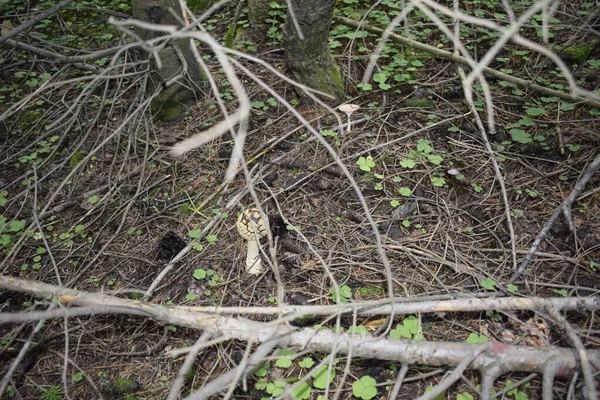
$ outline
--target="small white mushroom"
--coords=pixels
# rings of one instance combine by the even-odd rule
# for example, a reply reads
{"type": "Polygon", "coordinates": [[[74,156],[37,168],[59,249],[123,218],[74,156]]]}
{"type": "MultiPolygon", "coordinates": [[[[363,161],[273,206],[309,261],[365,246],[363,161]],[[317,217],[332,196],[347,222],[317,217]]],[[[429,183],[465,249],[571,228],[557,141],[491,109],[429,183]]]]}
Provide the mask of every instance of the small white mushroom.
{"type": "Polygon", "coordinates": [[[460,171],[454,168],[450,168],[447,172],[449,175],[456,176],[460,175],[460,171]]]}
{"type": "Polygon", "coordinates": [[[338,107],[338,109],[346,114],[348,118],[348,123],[346,132],[350,132],[351,128],[351,114],[360,108],[360,106],[355,104],[343,104],[338,107]]]}
{"type": "Polygon", "coordinates": [[[260,255],[260,239],[266,235],[269,228],[268,224],[269,223],[262,218],[258,209],[254,208],[249,208],[244,211],[237,220],[236,225],[239,233],[247,242],[246,270],[250,274],[258,274],[262,273],[262,265],[260,255]]]}

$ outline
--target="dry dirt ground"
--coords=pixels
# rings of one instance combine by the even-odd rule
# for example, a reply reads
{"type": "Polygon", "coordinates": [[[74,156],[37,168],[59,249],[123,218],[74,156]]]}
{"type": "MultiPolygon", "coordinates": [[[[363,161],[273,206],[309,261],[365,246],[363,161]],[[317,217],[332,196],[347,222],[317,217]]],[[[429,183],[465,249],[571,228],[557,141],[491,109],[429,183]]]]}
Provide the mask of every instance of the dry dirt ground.
{"type": "MultiPolygon", "coordinates": [[[[4,274],[55,284],[59,282],[81,290],[115,292],[138,299],[174,255],[192,240],[198,244],[161,280],[150,301],[181,305],[270,306],[276,302],[278,284],[282,284],[287,304],[332,304],[332,278],[349,288],[354,301],[389,296],[386,274],[363,203],[378,227],[389,262],[394,296],[484,295],[492,292],[481,283],[489,278],[502,285],[515,273],[510,240],[514,240],[519,263],[549,217],[570,192],[600,148],[600,120],[589,114],[589,107],[576,105],[572,111],[533,116],[532,143],[523,144],[512,141],[509,126],[524,117],[524,102],[545,104],[534,91],[518,96],[491,79],[498,132],[488,136],[503,177],[514,233],[511,238],[501,187],[473,116],[468,112],[454,65],[442,59],[423,57],[416,84],[362,94],[356,87],[367,60],[348,60],[342,52],[337,59],[348,79],[348,98],[359,106],[350,133],[338,128],[340,121],[324,108],[298,104],[295,109],[321,132],[351,176],[346,175],[331,153],[282,104],[269,105],[270,94],[244,77],[252,100],[264,102],[252,110],[244,153],[251,180],[241,172],[227,186],[222,184],[233,144],[229,134],[177,160],[167,157],[168,146],[223,119],[210,94],[188,107],[184,118],[170,122],[154,121],[147,109],[126,120],[145,98],[138,93],[142,76],[104,86],[77,99],[82,89],[66,83],[46,95],[45,130],[40,129],[41,120],[23,121],[29,103],[3,124],[0,187],[8,192],[2,212],[8,221],[25,220],[34,233],[21,239],[14,233],[14,252],[2,254],[4,274]],[[236,232],[235,223],[239,211],[256,203],[247,190],[250,182],[261,205],[270,218],[280,279],[271,271],[251,277],[244,270],[245,245],[236,232]],[[193,278],[197,269],[211,271],[205,279],[193,278]]],[[[170,358],[168,350],[193,344],[201,333],[178,327],[163,326],[140,317],[105,316],[49,320],[34,340],[36,344],[11,381],[22,398],[35,399],[51,385],[62,387],[66,323],[68,330],[68,367],[70,398],[120,397],[110,385],[118,378],[130,379],[133,386],[129,398],[164,398],[183,360],[170,358]],[[70,379],[80,370],[86,377],[78,383],[70,379]]],[[[593,296],[600,284],[593,262],[600,268],[600,175],[594,175],[573,207],[573,231],[561,217],[516,285],[516,296],[593,296]]],[[[473,331],[494,340],[541,346],[572,346],[563,330],[530,312],[461,313],[422,315],[424,339],[434,341],[464,341],[473,331]]],[[[186,392],[232,368],[245,348],[244,342],[228,342],[202,352],[186,382],[186,392]]],[[[33,329],[34,324],[7,324],[0,326],[2,369],[6,369],[33,329]]],[[[412,399],[444,375],[442,370],[414,367],[400,395],[412,399]]],[[[14,292],[0,291],[1,312],[43,310],[46,303],[14,292]]],[[[598,347],[598,322],[595,314],[571,312],[567,319],[581,331],[585,346],[598,347]]],[[[396,377],[393,366],[373,360],[354,360],[351,370],[354,377],[368,374],[380,382],[396,377]]],[[[292,88],[258,65],[242,61],[252,72],[289,101],[296,97],[292,88]]],[[[597,70],[575,67],[579,82],[593,90],[599,86],[597,70]]],[[[543,61],[524,64],[532,75],[544,74],[543,61]]],[[[254,390],[243,392],[240,386],[237,398],[259,398],[265,395],[254,390]]],[[[535,377],[526,393],[536,399],[540,379],[535,377]]],[[[316,318],[300,324],[332,326],[336,322],[316,318]]],[[[456,390],[468,391],[477,378],[473,373],[456,390]]],[[[555,389],[564,397],[570,381],[560,381],[555,389]]],[[[299,376],[298,367],[270,373],[299,376]]],[[[215,66],[214,75],[224,92],[223,78],[215,66]]],[[[271,57],[268,62],[282,70],[282,61],[271,57]]],[[[343,398],[351,398],[350,385],[345,385],[343,398]]],[[[377,319],[359,318],[362,325],[377,319]]],[[[351,319],[342,319],[342,326],[349,327],[351,319]]],[[[507,376],[514,381],[524,376],[507,376]]]]}

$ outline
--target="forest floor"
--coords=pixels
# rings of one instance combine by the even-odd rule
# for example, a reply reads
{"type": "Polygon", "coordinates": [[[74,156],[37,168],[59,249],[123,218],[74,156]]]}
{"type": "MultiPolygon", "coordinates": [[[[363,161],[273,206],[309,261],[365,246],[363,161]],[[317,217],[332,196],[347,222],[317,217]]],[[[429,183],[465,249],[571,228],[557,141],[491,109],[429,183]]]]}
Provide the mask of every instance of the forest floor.
{"type": "MultiPolygon", "coordinates": [[[[455,63],[391,43],[379,63],[371,88],[359,84],[377,35],[358,35],[344,24],[332,23],[332,49],[346,79],[348,102],[360,105],[347,132],[345,115],[299,102],[292,86],[259,64],[242,58],[238,61],[293,106],[318,133],[310,132],[297,116],[249,76],[242,76],[253,105],[243,154],[250,174],[238,173],[230,184],[222,184],[234,143],[228,134],[177,160],[168,156],[169,146],[224,119],[212,93],[189,105],[183,118],[168,122],[155,121],[142,105],[143,74],[91,86],[89,76],[7,47],[0,66],[2,109],[0,200],[2,274],[91,291],[116,292],[138,300],[179,250],[192,242],[192,248],[156,287],[150,301],[161,304],[259,307],[276,305],[282,288],[286,304],[335,304],[337,283],[341,302],[377,299],[392,295],[400,297],[489,296],[509,294],[526,297],[591,296],[600,288],[600,175],[593,176],[572,207],[573,227],[561,216],[520,278],[506,286],[547,220],[564,201],[600,149],[600,110],[581,104],[573,104],[490,77],[497,132],[487,135],[500,176],[464,97],[455,63]],[[264,275],[247,275],[244,266],[246,248],[234,225],[241,210],[256,205],[256,198],[270,219],[275,258],[264,275]],[[56,87],[36,92],[46,72],[55,76],[56,87]],[[379,252],[383,249],[389,261],[389,272],[379,252]],[[374,225],[382,237],[378,248],[374,225]],[[247,192],[250,182],[256,197],[247,192]]],[[[50,399],[49,391],[64,397],[62,381],[67,323],[69,343],[68,386],[70,398],[165,398],[183,360],[170,357],[169,350],[194,344],[202,332],[161,324],[139,317],[108,315],[49,320],[33,342],[37,343],[12,379],[9,397],[50,399]]],[[[428,341],[463,342],[472,335],[511,344],[573,347],[564,331],[535,312],[432,313],[420,316],[421,335],[428,341]]],[[[510,44],[489,66],[564,92],[569,88],[554,64],[533,51],[510,44]]],[[[186,393],[234,367],[247,344],[231,340],[202,352],[186,382],[186,393]]],[[[240,30],[235,45],[284,72],[279,27],[274,31],[240,30]]],[[[577,13],[586,7],[570,4],[559,9],[560,31],[554,31],[557,52],[567,59],[566,47],[599,41],[577,13]]],[[[584,59],[567,60],[578,85],[592,91],[600,87],[600,46],[591,45],[584,59]]],[[[0,324],[0,360],[8,366],[34,328],[33,324],[0,324]]],[[[416,367],[411,368],[399,398],[416,398],[443,376],[445,369],[416,367]]],[[[370,376],[380,383],[394,381],[398,366],[376,360],[353,360],[351,377],[370,376]]],[[[567,319],[579,330],[585,346],[598,348],[598,319],[592,312],[570,312],[567,319]]],[[[0,290],[1,312],[43,310],[46,303],[18,293],[0,290]]],[[[237,106],[230,85],[207,49],[200,46],[229,110],[237,106]]],[[[206,25],[214,25],[211,34],[221,38],[236,9],[221,9],[206,25]]],[[[287,368],[272,365],[266,379],[301,377],[304,371],[297,361],[287,368]]],[[[492,37],[471,27],[464,41],[479,46],[480,55],[493,44],[492,37]]],[[[340,319],[342,329],[358,324],[368,330],[380,326],[379,316],[340,319]]],[[[237,388],[236,399],[270,397],[254,387],[259,377],[248,378],[249,391],[237,388]]],[[[452,389],[454,394],[473,393],[479,378],[473,373],[452,389]]],[[[434,46],[446,43],[432,25],[416,39],[434,46]]],[[[537,399],[541,379],[536,376],[519,392],[537,399]]],[[[336,320],[312,318],[297,324],[334,328],[336,320]]],[[[487,127],[480,87],[474,104],[487,127]]],[[[567,397],[568,379],[556,385],[561,398],[567,397]]],[[[517,372],[499,380],[501,384],[525,377],[517,372]]],[[[346,382],[341,397],[352,398],[352,386],[346,382]]],[[[523,33],[540,42],[535,27],[523,33]]],[[[343,369],[346,359],[340,355],[336,368],[343,369]]],[[[340,8],[336,15],[353,17],[340,8]]],[[[378,399],[388,393],[382,384],[378,399]]]]}

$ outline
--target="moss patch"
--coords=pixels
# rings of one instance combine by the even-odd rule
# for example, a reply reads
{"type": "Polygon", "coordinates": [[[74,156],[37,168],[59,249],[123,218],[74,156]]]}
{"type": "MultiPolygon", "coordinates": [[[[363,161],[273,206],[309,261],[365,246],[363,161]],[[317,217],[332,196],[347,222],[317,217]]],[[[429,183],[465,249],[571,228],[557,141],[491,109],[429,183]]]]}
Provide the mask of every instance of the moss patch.
{"type": "Polygon", "coordinates": [[[181,118],[185,110],[185,106],[179,102],[171,100],[161,101],[156,100],[151,103],[151,109],[153,116],[157,119],[161,121],[171,121],[181,118]]]}
{"type": "Polygon", "coordinates": [[[560,54],[563,59],[568,62],[575,64],[579,64],[585,60],[593,49],[593,46],[588,45],[581,43],[576,45],[570,46],[562,50],[560,54]]]}

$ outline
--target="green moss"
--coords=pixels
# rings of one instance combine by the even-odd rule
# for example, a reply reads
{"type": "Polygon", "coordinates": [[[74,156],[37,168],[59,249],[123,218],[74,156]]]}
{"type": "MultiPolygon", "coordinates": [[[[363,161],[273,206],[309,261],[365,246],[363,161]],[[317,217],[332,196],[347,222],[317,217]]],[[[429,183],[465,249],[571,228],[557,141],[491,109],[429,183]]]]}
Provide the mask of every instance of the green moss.
{"type": "Polygon", "coordinates": [[[102,391],[106,394],[110,396],[122,396],[131,393],[136,392],[140,390],[140,384],[136,381],[119,377],[112,381],[108,383],[104,386],[102,391]]]}
{"type": "Polygon", "coordinates": [[[365,297],[372,296],[380,296],[384,293],[382,288],[374,286],[366,286],[358,288],[358,292],[361,296],[365,297]]]}
{"type": "Polygon", "coordinates": [[[78,152],[73,153],[69,160],[69,164],[72,170],[73,169],[81,162],[81,161],[85,156],[82,152],[76,151],[78,152]]]}
{"type": "Polygon", "coordinates": [[[153,116],[157,119],[161,121],[170,121],[175,120],[181,117],[185,110],[185,106],[179,102],[171,100],[161,101],[157,99],[151,103],[151,109],[153,116]]]}
{"type": "Polygon", "coordinates": [[[561,56],[564,60],[574,64],[578,64],[584,61],[588,56],[592,50],[593,46],[580,43],[566,48],[561,51],[561,56]]]}
{"type": "Polygon", "coordinates": [[[187,5],[194,14],[198,13],[199,12],[204,11],[216,2],[216,0],[186,0],[187,5]]]}

